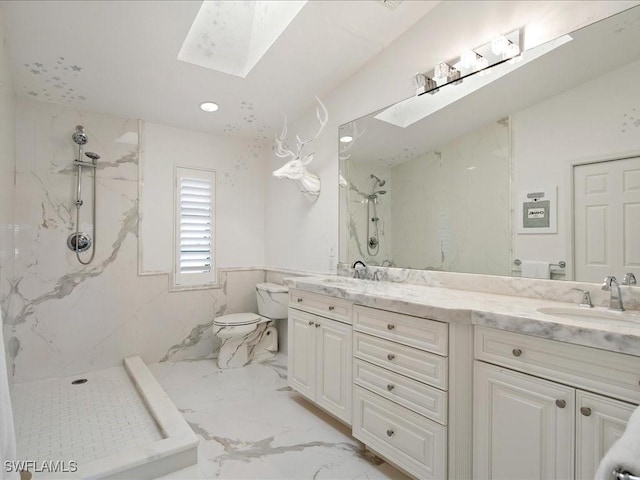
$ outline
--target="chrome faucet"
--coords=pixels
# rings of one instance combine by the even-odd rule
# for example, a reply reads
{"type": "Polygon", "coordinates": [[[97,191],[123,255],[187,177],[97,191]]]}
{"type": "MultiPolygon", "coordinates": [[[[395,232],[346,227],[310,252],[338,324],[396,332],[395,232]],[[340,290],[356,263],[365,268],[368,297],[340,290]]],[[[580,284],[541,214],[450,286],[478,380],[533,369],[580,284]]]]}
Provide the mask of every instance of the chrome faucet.
{"type": "Polygon", "coordinates": [[[625,274],[622,283],[622,285],[637,285],[636,276],[632,273],[630,272],[625,274]]]}
{"type": "Polygon", "coordinates": [[[622,298],[620,287],[615,277],[613,276],[606,276],[601,288],[605,291],[611,291],[609,310],[618,311],[624,311],[623,303],[622,298]]]}
{"type": "Polygon", "coordinates": [[[579,304],[579,307],[584,308],[593,308],[593,304],[591,300],[590,292],[587,290],[585,290],[577,288],[573,288],[570,290],[582,292],[582,295],[581,300],[579,304]]]}
{"type": "Polygon", "coordinates": [[[363,278],[360,272],[363,271],[366,273],[366,266],[364,262],[360,260],[357,261],[352,264],[353,271],[354,270],[353,274],[353,278],[359,278],[357,279],[363,278]]]}

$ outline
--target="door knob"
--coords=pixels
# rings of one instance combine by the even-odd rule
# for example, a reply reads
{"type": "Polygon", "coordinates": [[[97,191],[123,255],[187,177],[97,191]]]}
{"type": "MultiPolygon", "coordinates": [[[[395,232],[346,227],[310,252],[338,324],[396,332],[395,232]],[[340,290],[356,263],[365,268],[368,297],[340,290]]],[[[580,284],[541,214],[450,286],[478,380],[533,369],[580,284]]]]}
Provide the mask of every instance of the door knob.
{"type": "Polygon", "coordinates": [[[581,414],[585,416],[590,416],[592,412],[590,408],[586,407],[581,407],[580,410],[581,414]]]}
{"type": "Polygon", "coordinates": [[[522,353],[522,350],[520,349],[516,348],[512,350],[512,354],[516,357],[520,357],[522,353]]]}
{"type": "Polygon", "coordinates": [[[556,403],[557,407],[561,408],[565,408],[566,406],[566,401],[561,399],[557,399],[555,403],[556,403]]]}
{"type": "Polygon", "coordinates": [[[395,357],[395,355],[391,353],[390,352],[387,356],[388,361],[389,360],[393,360],[395,357]]]}

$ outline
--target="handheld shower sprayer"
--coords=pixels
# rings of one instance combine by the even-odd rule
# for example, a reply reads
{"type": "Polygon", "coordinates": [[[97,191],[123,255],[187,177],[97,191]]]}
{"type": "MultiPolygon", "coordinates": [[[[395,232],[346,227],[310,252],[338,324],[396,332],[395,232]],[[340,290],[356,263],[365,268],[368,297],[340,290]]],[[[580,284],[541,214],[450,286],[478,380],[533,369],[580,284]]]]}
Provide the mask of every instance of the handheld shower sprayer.
{"type": "Polygon", "coordinates": [[[74,202],[76,209],[76,225],[75,232],[70,235],[67,240],[67,246],[76,253],[77,260],[84,265],[88,265],[93,259],[95,255],[96,224],[96,175],[97,161],[101,156],[92,152],[86,152],[84,155],[91,160],[90,162],[83,159],[83,146],[88,143],[88,137],[83,126],[78,125],[72,135],[72,139],[78,146],[78,154],[76,159],[73,163],[77,168],[76,198],[74,202]],[[86,233],[79,231],[80,225],[80,210],[84,203],[82,199],[82,170],[84,166],[93,170],[92,214],[92,233],[93,238],[86,233]],[[80,253],[85,251],[91,248],[93,242],[93,248],[89,260],[85,262],[80,257],[80,253]]]}

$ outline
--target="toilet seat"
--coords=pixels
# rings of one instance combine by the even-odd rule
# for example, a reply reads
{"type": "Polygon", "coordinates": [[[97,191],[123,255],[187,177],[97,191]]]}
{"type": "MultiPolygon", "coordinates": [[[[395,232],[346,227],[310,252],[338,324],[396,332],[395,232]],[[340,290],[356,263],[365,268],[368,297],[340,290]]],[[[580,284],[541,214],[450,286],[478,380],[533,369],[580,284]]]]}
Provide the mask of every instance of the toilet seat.
{"type": "Polygon", "coordinates": [[[239,313],[233,314],[225,315],[218,317],[214,320],[213,324],[219,326],[229,326],[227,327],[240,326],[251,325],[259,323],[263,319],[260,315],[253,313],[239,313]]]}

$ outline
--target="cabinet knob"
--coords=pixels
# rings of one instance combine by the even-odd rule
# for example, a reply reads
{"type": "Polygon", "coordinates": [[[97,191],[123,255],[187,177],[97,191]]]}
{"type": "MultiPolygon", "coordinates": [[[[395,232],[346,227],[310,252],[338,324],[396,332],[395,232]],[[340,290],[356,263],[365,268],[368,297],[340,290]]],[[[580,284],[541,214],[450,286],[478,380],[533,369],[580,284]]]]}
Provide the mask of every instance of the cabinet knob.
{"type": "Polygon", "coordinates": [[[394,390],[395,386],[392,384],[388,384],[387,386],[387,390],[390,391],[394,390]]]}
{"type": "Polygon", "coordinates": [[[394,435],[394,431],[392,429],[388,429],[386,432],[386,433],[388,437],[392,437],[394,435]]]}
{"type": "Polygon", "coordinates": [[[395,357],[395,355],[391,353],[390,352],[387,356],[388,361],[389,360],[393,360],[395,357]]]}
{"type": "Polygon", "coordinates": [[[387,324],[387,329],[390,330],[394,330],[395,326],[396,325],[391,324],[387,324]]]}
{"type": "Polygon", "coordinates": [[[315,327],[318,328],[320,327],[320,324],[319,323],[315,323],[315,327]]]}
{"type": "Polygon", "coordinates": [[[590,416],[592,412],[590,408],[586,407],[581,407],[580,410],[581,414],[585,416],[590,416]]]}
{"type": "Polygon", "coordinates": [[[522,350],[520,349],[516,348],[512,350],[512,354],[516,357],[520,357],[522,353],[522,350]]]}
{"type": "Polygon", "coordinates": [[[561,408],[565,408],[566,406],[566,401],[561,399],[557,399],[555,403],[556,403],[557,407],[561,408]]]}
{"type": "Polygon", "coordinates": [[[300,303],[304,300],[300,297],[298,297],[297,300],[298,303],[300,303]]]}
{"type": "Polygon", "coordinates": [[[332,305],[331,305],[328,307],[329,311],[332,311],[336,308],[332,305]]]}
{"type": "Polygon", "coordinates": [[[309,321],[309,325],[314,325],[314,321],[309,321]]]}

